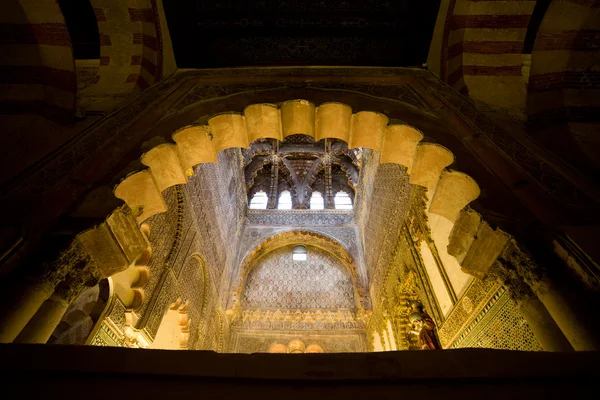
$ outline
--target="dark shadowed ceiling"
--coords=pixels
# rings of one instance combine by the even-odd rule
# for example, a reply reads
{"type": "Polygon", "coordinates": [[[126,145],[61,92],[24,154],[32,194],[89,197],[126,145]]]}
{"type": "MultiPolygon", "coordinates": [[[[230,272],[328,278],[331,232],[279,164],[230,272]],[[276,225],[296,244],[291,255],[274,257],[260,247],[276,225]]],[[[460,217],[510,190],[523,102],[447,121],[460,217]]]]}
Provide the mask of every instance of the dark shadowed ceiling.
{"type": "Polygon", "coordinates": [[[270,65],[343,65],[366,66],[421,66],[426,60],[440,0],[357,0],[335,1],[263,0],[165,0],[164,5],[178,68],[201,68],[270,65]]]}

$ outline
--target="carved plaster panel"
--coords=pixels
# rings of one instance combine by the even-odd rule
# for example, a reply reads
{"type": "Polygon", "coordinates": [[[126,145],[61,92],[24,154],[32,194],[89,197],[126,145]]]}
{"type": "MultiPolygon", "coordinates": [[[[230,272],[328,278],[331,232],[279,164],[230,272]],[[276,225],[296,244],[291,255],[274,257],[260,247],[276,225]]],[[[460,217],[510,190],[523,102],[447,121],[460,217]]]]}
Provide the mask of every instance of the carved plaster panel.
{"type": "Polygon", "coordinates": [[[237,353],[252,353],[267,352],[271,344],[275,342],[286,343],[294,339],[299,339],[307,344],[318,343],[326,353],[334,353],[363,352],[367,351],[366,338],[364,332],[332,332],[314,331],[310,333],[303,331],[296,331],[292,330],[272,332],[267,333],[263,331],[247,330],[236,330],[232,330],[232,335],[230,345],[230,352],[237,353]]]}
{"type": "Polygon", "coordinates": [[[287,246],[271,252],[259,260],[250,273],[242,292],[241,307],[279,309],[285,308],[300,309],[336,309],[340,308],[351,309],[356,307],[355,300],[353,282],[345,266],[341,264],[339,260],[321,249],[311,246],[306,246],[308,252],[306,261],[297,261],[292,259],[292,246],[287,246]]]}
{"type": "Polygon", "coordinates": [[[248,210],[247,220],[247,224],[252,225],[281,226],[292,226],[296,227],[313,226],[326,226],[328,227],[342,225],[349,225],[353,223],[354,212],[341,210],[313,210],[309,211],[303,210],[248,210]]]}

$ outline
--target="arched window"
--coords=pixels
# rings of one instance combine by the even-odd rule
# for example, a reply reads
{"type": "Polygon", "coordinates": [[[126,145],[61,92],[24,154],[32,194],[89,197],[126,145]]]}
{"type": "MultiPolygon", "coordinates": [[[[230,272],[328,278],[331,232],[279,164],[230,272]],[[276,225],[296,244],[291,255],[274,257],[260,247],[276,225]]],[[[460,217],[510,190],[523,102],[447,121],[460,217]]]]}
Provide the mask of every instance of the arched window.
{"type": "Polygon", "coordinates": [[[263,191],[258,191],[252,198],[250,202],[249,207],[251,209],[265,209],[267,208],[268,198],[265,192],[263,191]]]}
{"type": "Polygon", "coordinates": [[[306,261],[307,259],[307,248],[301,245],[298,245],[293,248],[292,255],[293,260],[298,261],[306,261]]]}
{"type": "Polygon", "coordinates": [[[335,195],[334,200],[335,209],[346,210],[354,209],[353,208],[352,201],[350,197],[346,192],[340,191],[335,195]]]}
{"type": "Polygon", "coordinates": [[[310,201],[310,209],[319,210],[324,209],[324,200],[320,192],[316,191],[314,193],[313,191],[310,201]]]}
{"type": "Polygon", "coordinates": [[[282,210],[287,209],[292,209],[292,203],[291,194],[290,192],[286,190],[281,193],[279,199],[277,208],[282,210]]]}

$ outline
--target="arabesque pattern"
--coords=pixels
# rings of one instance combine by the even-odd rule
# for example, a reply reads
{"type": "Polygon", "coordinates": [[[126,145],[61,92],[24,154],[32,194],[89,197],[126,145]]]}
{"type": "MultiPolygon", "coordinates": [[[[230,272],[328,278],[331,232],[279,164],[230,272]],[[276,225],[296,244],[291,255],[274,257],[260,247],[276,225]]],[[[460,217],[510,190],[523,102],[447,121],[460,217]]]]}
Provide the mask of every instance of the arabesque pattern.
{"type": "Polygon", "coordinates": [[[349,308],[355,308],[353,283],[345,267],[335,257],[320,249],[307,246],[308,254],[308,261],[298,261],[292,260],[292,247],[288,246],[276,250],[268,254],[261,259],[249,274],[242,296],[242,307],[259,308],[328,309],[349,308]]]}

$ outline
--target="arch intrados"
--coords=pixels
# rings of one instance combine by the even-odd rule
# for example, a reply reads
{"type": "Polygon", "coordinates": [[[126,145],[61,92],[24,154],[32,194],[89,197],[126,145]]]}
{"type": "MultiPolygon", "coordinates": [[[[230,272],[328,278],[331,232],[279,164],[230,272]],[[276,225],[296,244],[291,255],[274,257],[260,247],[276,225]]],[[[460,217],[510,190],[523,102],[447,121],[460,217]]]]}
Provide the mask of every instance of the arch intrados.
{"type": "Polygon", "coordinates": [[[200,315],[199,317],[202,321],[206,314],[208,309],[210,290],[210,286],[209,277],[206,265],[206,260],[204,256],[198,253],[194,253],[188,258],[196,261],[197,265],[201,272],[203,281],[202,294],[202,303],[200,307],[200,315]]]}

